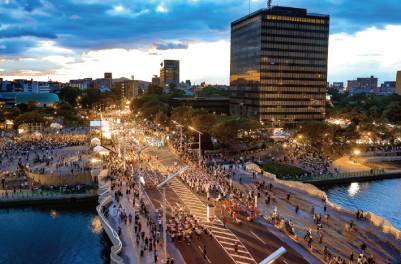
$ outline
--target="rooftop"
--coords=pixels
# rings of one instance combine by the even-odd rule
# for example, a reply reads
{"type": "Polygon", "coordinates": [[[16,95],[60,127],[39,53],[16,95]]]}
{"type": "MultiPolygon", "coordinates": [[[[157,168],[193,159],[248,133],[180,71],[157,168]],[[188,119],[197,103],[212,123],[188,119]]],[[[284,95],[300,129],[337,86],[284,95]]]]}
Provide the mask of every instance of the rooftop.
{"type": "Polygon", "coordinates": [[[265,8],[260,9],[243,17],[232,22],[231,25],[236,24],[245,20],[246,20],[251,17],[258,15],[262,13],[268,13],[285,15],[298,16],[302,16],[306,17],[307,16],[327,18],[331,16],[326,14],[308,13],[307,14],[307,9],[289,7],[273,6],[271,9],[265,8]]]}
{"type": "Polygon", "coordinates": [[[16,103],[26,103],[30,100],[34,100],[38,103],[57,102],[59,101],[59,98],[57,94],[53,93],[16,93],[15,100],[16,103]]]}

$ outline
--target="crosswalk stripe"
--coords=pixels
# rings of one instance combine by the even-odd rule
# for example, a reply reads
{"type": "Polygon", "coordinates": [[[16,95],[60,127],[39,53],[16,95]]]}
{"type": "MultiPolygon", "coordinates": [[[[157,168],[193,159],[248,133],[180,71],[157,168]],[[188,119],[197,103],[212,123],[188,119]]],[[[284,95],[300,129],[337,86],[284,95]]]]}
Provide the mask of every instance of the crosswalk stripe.
{"type": "Polygon", "coordinates": [[[251,258],[239,255],[235,254],[229,254],[233,257],[237,257],[246,259],[253,260],[253,258],[251,258]]]}

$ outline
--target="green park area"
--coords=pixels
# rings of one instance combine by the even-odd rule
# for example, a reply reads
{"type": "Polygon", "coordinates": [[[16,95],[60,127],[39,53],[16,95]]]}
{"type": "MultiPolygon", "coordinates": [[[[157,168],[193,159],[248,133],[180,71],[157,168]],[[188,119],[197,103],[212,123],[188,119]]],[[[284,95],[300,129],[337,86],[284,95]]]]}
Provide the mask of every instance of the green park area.
{"type": "Polygon", "coordinates": [[[285,175],[289,174],[292,175],[296,174],[298,175],[304,173],[306,173],[307,172],[301,169],[290,165],[284,164],[275,163],[273,164],[264,164],[262,167],[264,171],[277,175],[285,175]]]}

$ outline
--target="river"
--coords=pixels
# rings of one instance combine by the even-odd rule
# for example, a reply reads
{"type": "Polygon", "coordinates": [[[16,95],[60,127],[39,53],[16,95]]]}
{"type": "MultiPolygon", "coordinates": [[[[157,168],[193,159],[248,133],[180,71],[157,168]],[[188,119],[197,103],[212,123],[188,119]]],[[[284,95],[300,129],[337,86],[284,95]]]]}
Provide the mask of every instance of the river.
{"type": "Polygon", "coordinates": [[[103,229],[96,211],[97,202],[93,203],[83,203],[51,205],[40,205],[29,207],[0,208],[0,263],[4,264],[49,263],[65,264],[70,263],[110,263],[110,249],[112,245],[106,233],[103,229]]]}
{"type": "Polygon", "coordinates": [[[388,179],[386,180],[381,180],[361,182],[357,182],[349,184],[342,184],[330,186],[323,186],[319,187],[321,190],[326,192],[329,200],[334,203],[347,208],[364,210],[364,212],[369,211],[388,220],[393,226],[399,230],[401,230],[401,218],[399,214],[401,213],[401,179],[388,179]]]}

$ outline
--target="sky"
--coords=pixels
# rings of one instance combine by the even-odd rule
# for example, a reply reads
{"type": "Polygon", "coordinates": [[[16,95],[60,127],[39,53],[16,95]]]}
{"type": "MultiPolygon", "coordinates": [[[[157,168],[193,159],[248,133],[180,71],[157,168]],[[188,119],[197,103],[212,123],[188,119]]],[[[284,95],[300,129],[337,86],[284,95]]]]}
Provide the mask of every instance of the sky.
{"type": "MultiPolygon", "coordinates": [[[[0,0],[0,77],[9,80],[20,78],[33,79],[37,81],[51,80],[64,82],[74,79],[89,77],[102,78],[104,72],[112,72],[114,78],[135,76],[135,79],[149,81],[153,75],[159,75],[161,61],[165,59],[180,59],[180,81],[190,80],[194,83],[229,84],[230,50],[230,23],[235,20],[249,13],[249,3],[251,12],[267,7],[265,0],[126,0],[0,0]]],[[[401,35],[401,6],[398,0],[346,0],[273,0],[273,5],[307,8],[308,12],[327,14],[331,15],[330,30],[328,82],[344,81],[365,77],[374,76],[379,78],[379,83],[386,81],[395,81],[397,70],[401,70],[401,51],[399,39],[401,35]]]]}

